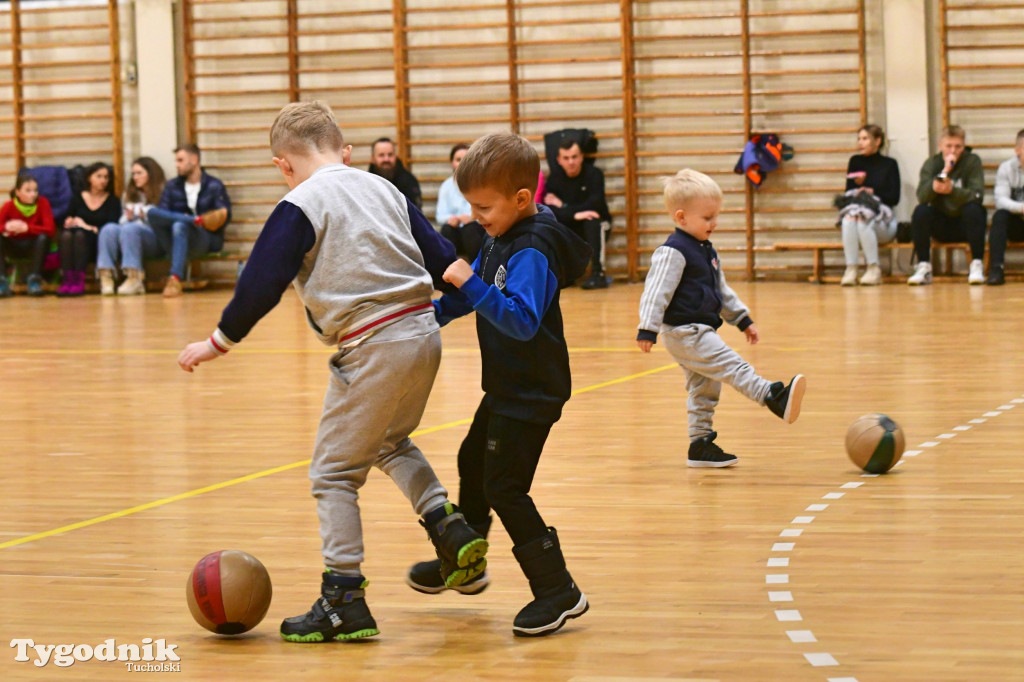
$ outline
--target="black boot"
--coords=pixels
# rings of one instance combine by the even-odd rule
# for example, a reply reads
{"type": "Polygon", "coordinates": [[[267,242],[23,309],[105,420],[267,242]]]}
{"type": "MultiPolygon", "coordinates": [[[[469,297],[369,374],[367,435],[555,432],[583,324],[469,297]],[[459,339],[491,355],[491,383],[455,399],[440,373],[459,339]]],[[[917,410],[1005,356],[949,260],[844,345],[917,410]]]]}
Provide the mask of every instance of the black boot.
{"type": "MultiPolygon", "coordinates": [[[[454,586],[449,588],[445,585],[445,581],[441,574],[441,563],[439,559],[415,563],[407,573],[406,580],[407,584],[415,590],[427,594],[437,594],[449,589],[468,595],[478,594],[486,589],[490,581],[486,570],[461,585],[454,586]]],[[[486,538],[491,524],[491,516],[484,523],[468,525],[482,537],[486,538]]]]}
{"type": "Polygon", "coordinates": [[[528,580],[535,599],[524,607],[514,619],[513,631],[516,636],[542,636],[550,634],[561,628],[566,620],[579,617],[589,609],[589,604],[568,573],[555,529],[550,527],[545,535],[527,543],[513,548],[513,553],[528,580]]]}
{"type": "Polygon", "coordinates": [[[772,384],[769,394],[765,400],[765,404],[770,410],[774,414],[788,423],[794,423],[799,415],[802,401],[806,386],[806,381],[803,375],[795,375],[789,385],[785,387],[780,381],[772,384]]]}
{"type": "Polygon", "coordinates": [[[485,555],[489,544],[480,534],[468,526],[463,515],[457,506],[449,502],[426,514],[420,523],[426,530],[440,561],[440,574],[445,586],[452,588],[463,585],[483,573],[486,567],[485,555]]]}
{"type": "Polygon", "coordinates": [[[362,576],[356,577],[339,576],[325,570],[322,577],[321,596],[306,614],[285,619],[281,625],[280,634],[288,642],[307,643],[322,642],[332,640],[355,640],[378,635],[379,631],[365,601],[365,588],[368,583],[362,576]]]}
{"type": "Polygon", "coordinates": [[[990,265],[989,273],[986,282],[988,285],[997,286],[1005,284],[1005,277],[1003,265],[990,265]]]}
{"type": "Polygon", "coordinates": [[[714,441],[717,436],[717,432],[711,432],[708,436],[691,441],[688,452],[688,467],[711,467],[718,468],[731,466],[737,462],[738,458],[734,455],[724,452],[714,441]]]}

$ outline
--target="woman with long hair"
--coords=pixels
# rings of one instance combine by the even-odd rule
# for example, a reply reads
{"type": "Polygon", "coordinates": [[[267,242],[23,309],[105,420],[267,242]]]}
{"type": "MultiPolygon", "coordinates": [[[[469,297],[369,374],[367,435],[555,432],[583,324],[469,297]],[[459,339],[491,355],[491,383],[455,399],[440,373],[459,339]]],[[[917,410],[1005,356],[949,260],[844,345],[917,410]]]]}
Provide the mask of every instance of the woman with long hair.
{"type": "Polygon", "coordinates": [[[163,168],[151,157],[140,157],[133,162],[130,182],[124,193],[124,211],[119,222],[107,225],[100,233],[97,267],[103,296],[115,294],[115,274],[118,258],[126,280],[116,289],[117,295],[145,294],[145,274],[143,264],[145,258],[154,258],[165,255],[147,219],[148,210],[158,203],[166,180],[163,168]]]}

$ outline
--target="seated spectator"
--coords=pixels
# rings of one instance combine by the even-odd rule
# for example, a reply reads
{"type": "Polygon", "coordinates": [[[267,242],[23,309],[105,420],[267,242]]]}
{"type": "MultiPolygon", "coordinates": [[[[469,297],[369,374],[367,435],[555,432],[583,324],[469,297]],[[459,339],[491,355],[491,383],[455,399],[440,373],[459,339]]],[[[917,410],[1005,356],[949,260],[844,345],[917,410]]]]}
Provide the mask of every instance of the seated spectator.
{"type": "Polygon", "coordinates": [[[990,267],[987,281],[988,285],[1001,285],[1006,282],[1003,267],[1007,240],[1024,241],[1024,182],[1024,130],[1020,130],[1016,135],[1015,156],[1003,162],[998,168],[995,184],[995,204],[996,210],[993,216],[989,238],[990,248],[990,267]]]}
{"type": "Polygon", "coordinates": [[[859,281],[860,285],[879,285],[882,281],[877,245],[888,243],[895,238],[897,226],[893,211],[899,201],[901,192],[899,168],[895,160],[885,156],[880,151],[886,141],[884,131],[878,125],[866,125],[858,131],[857,145],[860,153],[851,157],[848,164],[845,195],[836,198],[839,208],[846,269],[841,281],[842,286],[857,285],[859,250],[863,249],[867,266],[866,271],[859,281]]]}
{"type": "Polygon", "coordinates": [[[436,211],[436,222],[440,227],[441,234],[453,244],[458,255],[471,263],[477,258],[485,233],[483,229],[472,217],[470,204],[462,195],[455,181],[454,173],[469,148],[468,144],[457,144],[451,149],[450,157],[453,173],[442,184],[439,190],[436,211]]]}
{"type": "Polygon", "coordinates": [[[56,232],[50,202],[44,197],[39,195],[38,184],[33,176],[25,170],[18,174],[10,200],[0,208],[0,297],[9,297],[13,295],[7,276],[8,257],[13,256],[21,258],[30,257],[31,261],[27,279],[27,293],[31,296],[43,296],[42,275],[44,261],[51,239],[56,232]]]}
{"type": "Polygon", "coordinates": [[[230,220],[230,201],[223,183],[203,170],[200,164],[201,152],[195,144],[186,144],[175,150],[175,164],[178,176],[166,182],[158,206],[148,210],[148,221],[163,252],[171,255],[170,275],[163,291],[165,297],[181,296],[187,260],[222,248],[226,226],[230,220]]]}
{"type": "Polygon", "coordinates": [[[930,260],[932,238],[941,243],[969,241],[972,256],[968,280],[970,284],[983,284],[985,280],[983,261],[985,244],[986,212],[983,206],[984,181],[982,160],[965,145],[965,131],[960,126],[949,126],[943,130],[938,153],[926,161],[921,169],[917,193],[919,203],[912,216],[912,234],[918,265],[908,281],[909,285],[924,285],[932,283],[932,269],[930,260]]]}
{"type": "Polygon", "coordinates": [[[605,198],[603,173],[591,164],[585,164],[583,154],[578,142],[570,138],[560,144],[557,160],[558,168],[552,168],[546,183],[543,203],[551,209],[559,222],[569,228],[586,241],[593,251],[590,276],[581,286],[585,289],[607,288],[608,283],[603,270],[602,262],[604,242],[604,229],[601,220],[611,220],[605,198]]]}
{"type": "Polygon", "coordinates": [[[61,264],[63,276],[62,283],[57,292],[57,296],[79,296],[85,294],[85,275],[88,264],[96,259],[98,236],[103,227],[119,219],[121,212],[121,201],[111,191],[113,184],[112,170],[105,164],[99,161],[87,167],[84,174],[86,188],[81,192],[73,194],[64,226],[59,238],[61,264]]]}
{"type": "Polygon", "coordinates": [[[145,284],[144,259],[160,257],[166,255],[160,246],[155,233],[148,223],[148,211],[158,203],[165,184],[164,171],[156,161],[149,157],[140,157],[133,162],[131,169],[131,180],[124,192],[123,206],[124,210],[118,222],[110,222],[99,233],[97,266],[101,287],[101,295],[111,295],[115,294],[115,272],[118,260],[125,279],[116,290],[117,294],[126,295],[145,294],[145,284]]]}
{"type": "Polygon", "coordinates": [[[402,160],[397,157],[395,144],[390,138],[382,137],[373,143],[371,149],[371,163],[368,169],[370,173],[383,177],[391,182],[408,200],[418,208],[422,209],[422,196],[420,186],[416,177],[404,167],[402,160]]]}

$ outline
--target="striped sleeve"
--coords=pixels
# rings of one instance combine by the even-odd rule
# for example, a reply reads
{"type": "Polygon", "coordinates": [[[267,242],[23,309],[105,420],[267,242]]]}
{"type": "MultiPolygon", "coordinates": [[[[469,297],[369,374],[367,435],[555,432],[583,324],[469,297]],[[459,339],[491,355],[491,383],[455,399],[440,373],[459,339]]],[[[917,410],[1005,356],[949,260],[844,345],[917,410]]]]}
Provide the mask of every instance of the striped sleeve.
{"type": "Polygon", "coordinates": [[[662,325],[665,312],[682,277],[686,263],[685,256],[676,249],[666,246],[661,246],[654,250],[639,307],[640,317],[637,339],[655,342],[662,325]]]}

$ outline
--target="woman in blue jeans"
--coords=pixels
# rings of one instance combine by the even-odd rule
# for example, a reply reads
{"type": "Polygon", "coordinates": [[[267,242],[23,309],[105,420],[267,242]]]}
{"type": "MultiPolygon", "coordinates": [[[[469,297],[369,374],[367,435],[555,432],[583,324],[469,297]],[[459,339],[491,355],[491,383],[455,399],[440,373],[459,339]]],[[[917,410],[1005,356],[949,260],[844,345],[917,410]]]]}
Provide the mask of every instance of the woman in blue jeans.
{"type": "Polygon", "coordinates": [[[160,244],[153,229],[148,223],[148,214],[154,207],[161,195],[165,184],[165,174],[160,165],[151,157],[140,157],[133,162],[130,183],[124,194],[123,206],[124,212],[119,223],[108,224],[100,231],[99,238],[97,266],[103,295],[113,295],[115,291],[115,273],[119,257],[125,280],[115,292],[122,295],[145,294],[145,284],[144,259],[161,257],[167,253],[160,244]]]}

